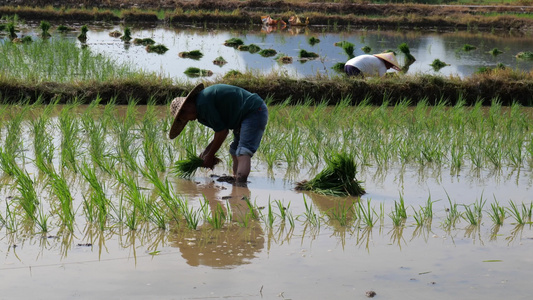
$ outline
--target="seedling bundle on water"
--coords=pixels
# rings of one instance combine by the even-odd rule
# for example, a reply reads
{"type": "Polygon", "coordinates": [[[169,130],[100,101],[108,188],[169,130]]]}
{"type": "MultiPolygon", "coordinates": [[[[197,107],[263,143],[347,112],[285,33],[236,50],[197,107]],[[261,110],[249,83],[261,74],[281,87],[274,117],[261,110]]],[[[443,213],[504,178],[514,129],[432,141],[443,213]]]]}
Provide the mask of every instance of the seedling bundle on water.
{"type": "Polygon", "coordinates": [[[365,194],[365,190],[355,178],[357,168],[353,158],[344,153],[339,154],[334,154],[332,158],[326,161],[327,167],[318,174],[311,180],[307,181],[305,180],[297,183],[296,188],[298,190],[306,190],[328,195],[341,196],[360,196],[365,194]]]}

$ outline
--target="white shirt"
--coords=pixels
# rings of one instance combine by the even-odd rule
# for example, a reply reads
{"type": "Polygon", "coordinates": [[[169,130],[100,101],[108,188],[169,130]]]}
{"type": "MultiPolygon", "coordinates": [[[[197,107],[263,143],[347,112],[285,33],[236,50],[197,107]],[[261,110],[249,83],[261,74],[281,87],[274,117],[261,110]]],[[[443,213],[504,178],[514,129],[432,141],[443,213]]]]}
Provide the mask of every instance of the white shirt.
{"type": "Polygon", "coordinates": [[[372,55],[368,55],[359,55],[349,60],[344,64],[353,66],[359,69],[363,74],[363,76],[377,76],[381,77],[387,72],[387,68],[385,64],[381,59],[376,57],[372,55]]]}

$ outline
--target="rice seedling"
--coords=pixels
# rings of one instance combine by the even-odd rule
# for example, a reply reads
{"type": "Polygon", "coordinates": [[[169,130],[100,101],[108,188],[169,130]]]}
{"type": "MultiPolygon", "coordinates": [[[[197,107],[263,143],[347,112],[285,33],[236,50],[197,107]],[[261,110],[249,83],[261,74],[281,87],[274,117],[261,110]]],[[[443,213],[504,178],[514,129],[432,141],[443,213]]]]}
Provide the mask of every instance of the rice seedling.
{"type": "Polygon", "coordinates": [[[134,44],[136,45],[140,45],[145,46],[154,45],[156,43],[153,39],[149,38],[135,38],[133,41],[134,44]]]}
{"type": "Polygon", "coordinates": [[[49,38],[51,36],[49,32],[48,32],[51,26],[49,22],[47,21],[42,21],[40,22],[41,36],[43,38],[49,38]]]}
{"type": "Polygon", "coordinates": [[[56,28],[56,32],[57,31],[61,33],[65,33],[71,31],[73,31],[73,29],[65,25],[61,24],[56,28]]]}
{"type": "Polygon", "coordinates": [[[444,67],[447,66],[449,66],[450,65],[444,62],[439,59],[435,59],[430,66],[435,70],[433,71],[438,71],[444,67]]]}
{"type": "Polygon", "coordinates": [[[203,57],[203,53],[199,50],[194,50],[187,52],[188,51],[182,52],[181,52],[177,55],[182,58],[189,58],[193,59],[198,60],[203,57]]]}
{"type": "Polygon", "coordinates": [[[313,59],[319,57],[319,55],[318,54],[313,52],[309,52],[303,49],[302,48],[299,52],[299,57],[302,59],[313,59]]]}
{"type": "Polygon", "coordinates": [[[524,203],[520,206],[515,203],[514,201],[510,200],[509,203],[510,207],[507,207],[507,210],[514,219],[515,220],[517,224],[522,225],[526,224],[527,222],[531,222],[531,215],[533,207],[533,202],[531,203],[530,203],[529,207],[524,203]]]}
{"type": "Polygon", "coordinates": [[[124,33],[121,38],[124,42],[128,42],[132,39],[131,34],[131,29],[129,27],[125,27],[124,32],[124,33]]]}
{"type": "Polygon", "coordinates": [[[260,55],[264,57],[271,57],[276,55],[277,53],[277,51],[273,49],[263,49],[258,52],[259,54],[260,55]]]}
{"type": "Polygon", "coordinates": [[[17,186],[17,189],[20,195],[18,199],[21,206],[25,212],[25,215],[28,220],[35,221],[36,219],[36,215],[37,207],[39,203],[36,190],[35,192],[34,181],[30,177],[26,170],[21,169],[17,166],[15,166],[13,171],[17,186]]]}
{"type": "Polygon", "coordinates": [[[432,201],[430,196],[429,196],[426,203],[426,206],[419,206],[419,210],[414,209],[414,218],[417,226],[430,225],[432,221],[433,217],[433,203],[437,202],[436,201],[432,201]]]}
{"type": "Polygon", "coordinates": [[[403,43],[399,45],[398,48],[405,56],[405,60],[404,64],[407,65],[413,64],[412,63],[416,60],[412,54],[410,52],[409,46],[405,43],[403,43]]]}
{"type": "Polygon", "coordinates": [[[74,229],[75,215],[72,200],[73,202],[73,198],[71,194],[67,183],[63,175],[58,174],[51,167],[48,171],[48,175],[50,179],[49,184],[51,187],[53,192],[59,201],[61,210],[59,215],[62,225],[66,226],[71,233],[74,229]]]}
{"type": "Polygon", "coordinates": [[[488,53],[492,55],[493,56],[497,56],[503,53],[503,51],[502,51],[497,48],[492,48],[494,49],[491,49],[488,53]]]}
{"type": "Polygon", "coordinates": [[[79,138],[79,134],[80,130],[78,122],[78,118],[74,117],[73,111],[77,104],[66,106],[62,111],[59,116],[59,122],[60,130],[62,134],[61,145],[61,159],[62,165],[76,172],[77,170],[77,162],[79,154],[79,148],[81,141],[79,138]]]}
{"type": "Polygon", "coordinates": [[[119,38],[123,35],[122,34],[120,31],[116,30],[112,31],[109,34],[110,37],[119,38]]]}
{"type": "Polygon", "coordinates": [[[360,49],[366,54],[367,54],[371,52],[372,50],[372,48],[368,46],[364,46],[360,49]]]}
{"type": "Polygon", "coordinates": [[[49,115],[53,106],[54,105],[49,105],[43,112],[40,117],[31,121],[33,132],[34,140],[33,144],[34,148],[35,162],[36,165],[41,171],[46,172],[50,167],[52,163],[53,156],[54,150],[54,146],[52,141],[52,137],[49,133],[47,126],[50,120],[49,115]]]}
{"type": "Polygon", "coordinates": [[[357,168],[353,158],[345,153],[334,153],[331,158],[326,158],[326,167],[312,179],[308,181],[305,180],[297,183],[295,188],[298,190],[306,190],[328,195],[339,196],[345,196],[349,195],[354,196],[359,196],[364,195],[365,191],[360,182],[355,179],[357,168]]]}
{"type": "Polygon", "coordinates": [[[496,226],[502,226],[506,216],[506,212],[505,207],[501,206],[500,206],[499,202],[495,199],[494,203],[491,203],[491,211],[489,211],[489,214],[491,218],[496,226]]]}
{"type": "Polygon", "coordinates": [[[239,38],[233,38],[226,40],[224,43],[225,46],[237,48],[239,46],[244,44],[244,42],[239,38]]]}
{"type": "MultiPolygon", "coordinates": [[[[186,158],[178,161],[174,164],[173,172],[176,176],[189,179],[194,175],[198,168],[202,167],[204,160],[195,154],[193,149],[187,149],[186,158]]],[[[219,163],[220,159],[216,158],[216,162],[215,165],[219,163]]]]}
{"type": "Polygon", "coordinates": [[[0,148],[0,167],[4,173],[10,176],[11,176],[15,175],[16,169],[18,167],[15,162],[15,159],[11,153],[0,148]]]}
{"type": "Polygon", "coordinates": [[[472,205],[463,205],[465,209],[465,212],[463,216],[470,224],[475,226],[480,225],[483,213],[482,212],[484,206],[486,202],[486,200],[482,200],[482,195],[480,199],[475,201],[472,205]]]}
{"type": "Polygon", "coordinates": [[[315,46],[313,45],[320,43],[320,39],[317,38],[313,36],[309,38],[308,37],[308,42],[311,46],[315,46]]]}
{"type": "Polygon", "coordinates": [[[183,72],[189,77],[195,78],[198,77],[208,77],[213,75],[213,72],[210,70],[197,68],[195,67],[189,67],[183,72]]]}
{"type": "Polygon", "coordinates": [[[189,205],[187,200],[186,200],[182,203],[184,203],[183,210],[183,216],[185,219],[187,226],[189,229],[196,230],[200,221],[200,214],[198,210],[195,210],[193,206],[189,205]]]}
{"type": "Polygon", "coordinates": [[[333,70],[340,73],[344,73],[344,69],[345,63],[341,62],[337,62],[339,63],[335,63],[332,67],[333,70]]]}
{"type": "Polygon", "coordinates": [[[226,64],[228,62],[221,56],[217,57],[213,62],[213,64],[220,66],[222,66],[226,64]]]}
{"type": "Polygon", "coordinates": [[[18,37],[18,35],[16,33],[15,24],[12,22],[11,22],[7,24],[6,27],[8,33],[8,37],[12,40],[18,37]]]}
{"type": "Polygon", "coordinates": [[[45,233],[49,231],[48,225],[48,221],[50,216],[45,213],[43,208],[41,204],[40,209],[38,209],[38,214],[36,218],[35,217],[35,222],[41,233],[45,233]]]}
{"type": "Polygon", "coordinates": [[[147,45],[145,49],[149,53],[163,54],[167,52],[169,49],[165,45],[161,44],[151,45],[147,45]]]}
{"type": "Polygon", "coordinates": [[[451,199],[448,194],[447,192],[446,192],[448,200],[450,207],[446,209],[446,217],[444,221],[444,227],[449,230],[450,229],[455,226],[456,222],[458,221],[461,216],[461,214],[458,210],[458,204],[456,203],[452,203],[451,199]]]}
{"type": "Polygon", "coordinates": [[[463,44],[462,50],[466,52],[467,52],[477,49],[477,47],[469,44],[465,44],[464,46],[463,44]]]}
{"type": "Polygon", "coordinates": [[[88,37],[87,38],[87,33],[89,30],[88,26],[87,25],[83,25],[81,28],[81,33],[77,36],[78,40],[82,43],[84,43],[86,42],[88,37]]]}
{"type": "Polygon", "coordinates": [[[516,54],[516,58],[524,60],[533,60],[533,52],[529,51],[523,51],[525,52],[520,52],[516,54]]]}
{"type": "Polygon", "coordinates": [[[209,210],[209,201],[204,195],[204,201],[202,205],[202,209],[204,216],[204,220],[211,225],[213,229],[221,229],[223,226],[226,219],[226,214],[221,204],[216,202],[216,206],[213,210],[209,210]]]}
{"type": "Polygon", "coordinates": [[[275,216],[272,207],[271,201],[269,201],[267,206],[267,214],[263,216],[265,222],[269,228],[273,228],[273,225],[275,221],[275,216]]]}
{"type": "Polygon", "coordinates": [[[305,195],[303,197],[304,202],[305,210],[303,214],[305,217],[305,221],[317,228],[321,227],[320,226],[320,218],[315,212],[312,204],[308,204],[305,195]]]}
{"type": "Polygon", "coordinates": [[[354,213],[354,205],[350,204],[348,204],[348,201],[341,201],[343,202],[335,205],[327,211],[326,210],[326,215],[328,216],[330,220],[334,220],[338,222],[339,225],[344,227],[349,225],[351,220],[352,220],[354,213]]]}
{"type": "Polygon", "coordinates": [[[404,223],[407,218],[407,213],[403,196],[400,193],[400,197],[399,201],[395,201],[394,208],[390,214],[388,215],[390,216],[394,226],[396,227],[400,226],[404,223]]]}
{"type": "Polygon", "coordinates": [[[370,228],[374,226],[377,220],[373,218],[377,215],[375,211],[371,206],[371,199],[367,199],[366,207],[361,200],[354,207],[355,214],[357,217],[357,219],[361,220],[366,226],[366,227],[370,228]]]}
{"type": "Polygon", "coordinates": [[[89,221],[94,222],[96,221],[102,231],[105,228],[109,211],[110,200],[106,197],[103,183],[99,181],[94,169],[89,166],[86,161],[83,161],[82,165],[80,168],[80,172],[87,182],[91,188],[88,199],[84,196],[84,201],[85,205],[84,208],[86,215],[90,216],[89,221]]]}

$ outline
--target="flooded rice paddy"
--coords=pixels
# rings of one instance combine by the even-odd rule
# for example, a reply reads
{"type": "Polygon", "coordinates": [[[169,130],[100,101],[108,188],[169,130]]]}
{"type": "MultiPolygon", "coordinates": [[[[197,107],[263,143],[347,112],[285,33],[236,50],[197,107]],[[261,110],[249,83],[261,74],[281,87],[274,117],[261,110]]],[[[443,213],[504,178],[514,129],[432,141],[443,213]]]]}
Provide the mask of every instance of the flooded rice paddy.
{"type": "MultiPolygon", "coordinates": [[[[533,67],[533,61],[519,59],[515,57],[519,52],[530,51],[533,47],[533,39],[528,35],[502,32],[492,33],[471,31],[467,32],[404,31],[364,30],[349,30],[328,26],[290,27],[281,28],[263,27],[252,25],[248,28],[235,29],[227,28],[190,27],[177,29],[166,27],[131,27],[131,38],[145,39],[150,37],[157,44],[165,45],[168,49],[164,54],[148,53],[144,46],[123,42],[120,38],[109,36],[112,31],[124,32],[124,26],[95,24],[90,25],[86,45],[95,52],[103,54],[117,61],[132,64],[143,70],[186,81],[194,81],[199,79],[187,77],[183,72],[191,67],[212,71],[213,77],[226,75],[230,70],[249,71],[265,74],[273,73],[284,74],[294,77],[317,76],[335,76],[339,74],[332,67],[338,63],[343,63],[349,59],[345,51],[334,43],[345,41],[354,44],[353,55],[365,54],[363,48],[369,48],[370,53],[377,53],[387,50],[396,51],[400,65],[405,67],[407,74],[430,74],[453,75],[461,77],[470,76],[481,68],[495,68],[500,64],[513,69],[528,71],[533,67]],[[264,57],[259,54],[224,46],[224,42],[232,38],[240,38],[245,45],[255,44],[262,49],[272,49],[276,51],[276,56],[264,57]],[[398,50],[398,46],[405,42],[416,61],[410,65],[404,54],[398,50]],[[179,57],[179,52],[189,52],[198,50],[204,55],[197,59],[179,57]],[[299,59],[300,50],[317,53],[317,59],[299,59]],[[280,63],[275,60],[277,54],[292,57],[292,63],[280,63]],[[448,65],[440,69],[434,69],[431,65],[436,58],[448,65]],[[212,62],[221,56],[228,63],[221,65],[216,65],[212,62]],[[501,54],[489,54],[494,49],[500,50],[501,54]],[[310,43],[310,37],[318,39],[318,43],[310,43]],[[473,50],[465,50],[465,45],[473,47],[473,50]]],[[[39,36],[39,30],[28,28],[20,28],[22,35],[39,36]]],[[[67,34],[52,33],[54,37],[63,35],[74,41],[79,33],[75,31],[67,34]]]]}
{"type": "Polygon", "coordinates": [[[23,107],[5,106],[0,109],[1,174],[0,207],[1,298],[108,299],[365,299],[372,290],[378,299],[476,299],[530,299],[529,276],[533,263],[530,252],[533,241],[531,211],[533,178],[532,111],[526,108],[430,108],[326,107],[271,107],[268,129],[254,162],[248,187],[240,187],[216,180],[229,172],[231,163],[224,146],[219,153],[223,162],[212,171],[199,170],[190,181],[172,175],[173,162],[185,155],[185,149],[195,144],[199,153],[210,140],[211,133],[193,122],[177,140],[166,139],[170,121],[167,106],[55,106],[48,109],[40,105],[23,107]],[[335,149],[353,154],[359,166],[358,178],[368,192],[361,199],[296,192],[295,182],[313,177],[323,166],[323,157],[335,149]],[[403,148],[414,153],[397,152],[401,135],[409,145],[433,143],[433,156],[424,148],[403,148]],[[501,161],[481,149],[492,143],[502,150],[501,161]],[[395,223],[393,216],[403,201],[408,216],[395,223]],[[462,142],[463,155],[459,163],[451,145],[462,142]],[[503,207],[502,226],[492,218],[500,211],[492,206],[503,207]],[[34,197],[34,210],[23,200],[24,196],[34,197]],[[474,221],[467,216],[481,207],[474,221]],[[518,162],[512,151],[520,151],[518,162]],[[469,150],[478,149],[479,157],[469,150]],[[319,154],[313,160],[313,148],[319,154]]]}

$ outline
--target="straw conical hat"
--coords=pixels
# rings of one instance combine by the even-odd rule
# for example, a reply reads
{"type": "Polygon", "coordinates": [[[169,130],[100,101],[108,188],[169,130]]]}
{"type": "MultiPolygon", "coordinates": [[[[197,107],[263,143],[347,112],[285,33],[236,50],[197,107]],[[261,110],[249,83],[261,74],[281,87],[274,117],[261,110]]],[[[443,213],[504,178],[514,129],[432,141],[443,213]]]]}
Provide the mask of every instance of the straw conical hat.
{"type": "Polygon", "coordinates": [[[171,127],[169,134],[169,139],[173,139],[181,133],[188,121],[179,118],[179,114],[184,104],[191,99],[195,98],[198,93],[204,89],[204,84],[200,83],[193,88],[191,92],[185,97],[178,97],[174,99],[171,103],[170,107],[171,113],[174,117],[174,120],[171,127]]]}
{"type": "Polygon", "coordinates": [[[393,52],[384,52],[386,53],[374,54],[374,56],[379,58],[383,60],[388,62],[398,69],[400,69],[400,67],[396,58],[393,52]]]}

